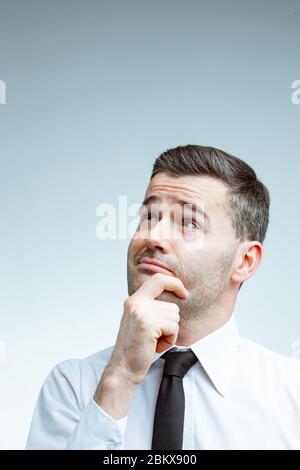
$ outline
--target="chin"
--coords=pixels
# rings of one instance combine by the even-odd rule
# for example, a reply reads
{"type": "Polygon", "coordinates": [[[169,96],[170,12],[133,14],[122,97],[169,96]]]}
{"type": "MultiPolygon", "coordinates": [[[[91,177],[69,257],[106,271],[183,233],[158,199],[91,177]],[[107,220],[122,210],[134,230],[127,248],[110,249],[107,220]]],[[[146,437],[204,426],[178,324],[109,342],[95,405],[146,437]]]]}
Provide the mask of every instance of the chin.
{"type": "Polygon", "coordinates": [[[172,292],[166,291],[165,291],[157,297],[156,300],[166,301],[170,302],[175,303],[177,304],[180,299],[177,296],[177,295],[172,292]]]}
{"type": "Polygon", "coordinates": [[[135,276],[134,279],[129,282],[128,283],[128,292],[129,296],[133,295],[141,286],[144,280],[143,278],[141,281],[140,276],[135,276]]]}

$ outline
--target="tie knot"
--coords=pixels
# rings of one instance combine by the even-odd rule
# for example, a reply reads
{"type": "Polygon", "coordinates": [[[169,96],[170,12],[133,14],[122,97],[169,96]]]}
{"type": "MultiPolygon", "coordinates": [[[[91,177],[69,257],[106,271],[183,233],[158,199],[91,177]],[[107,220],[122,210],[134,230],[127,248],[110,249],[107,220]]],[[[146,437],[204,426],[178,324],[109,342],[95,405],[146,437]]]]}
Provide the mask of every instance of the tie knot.
{"type": "Polygon", "coordinates": [[[169,350],[160,357],[165,358],[165,363],[163,372],[163,376],[169,375],[178,377],[183,378],[188,371],[198,360],[196,356],[192,350],[183,351],[179,351],[169,350]]]}

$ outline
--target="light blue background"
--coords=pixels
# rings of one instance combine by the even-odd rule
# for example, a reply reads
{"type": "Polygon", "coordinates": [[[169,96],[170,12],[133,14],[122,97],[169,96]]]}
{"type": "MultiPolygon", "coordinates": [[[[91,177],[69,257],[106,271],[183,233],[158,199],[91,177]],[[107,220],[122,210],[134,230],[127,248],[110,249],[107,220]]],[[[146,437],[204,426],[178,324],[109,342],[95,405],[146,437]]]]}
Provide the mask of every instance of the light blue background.
{"type": "Polygon", "coordinates": [[[291,82],[300,78],[299,49],[299,0],[230,0],[100,1],[90,0],[0,0],[0,79],[6,81],[7,103],[0,106],[0,204],[1,212],[0,251],[0,339],[6,343],[7,363],[0,366],[0,448],[23,448],[33,409],[41,384],[52,367],[66,358],[86,356],[112,343],[117,333],[124,299],[127,295],[126,274],[127,241],[99,241],[96,237],[96,208],[100,202],[117,203],[119,195],[128,195],[130,202],[141,202],[155,158],[167,148],[190,143],[218,146],[246,160],[270,189],[272,201],[270,226],[266,241],[264,262],[257,273],[241,290],[236,310],[239,325],[242,333],[284,354],[292,355],[294,342],[300,338],[299,300],[299,107],[291,102],[291,82]]]}

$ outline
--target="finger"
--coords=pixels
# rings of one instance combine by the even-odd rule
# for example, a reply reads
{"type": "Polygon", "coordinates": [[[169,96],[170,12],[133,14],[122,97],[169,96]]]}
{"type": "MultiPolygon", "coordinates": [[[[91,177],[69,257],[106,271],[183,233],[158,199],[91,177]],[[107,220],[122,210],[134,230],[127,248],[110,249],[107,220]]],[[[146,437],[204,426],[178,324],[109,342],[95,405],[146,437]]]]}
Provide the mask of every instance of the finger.
{"type": "Polygon", "coordinates": [[[167,322],[162,328],[161,326],[162,334],[158,339],[157,342],[156,352],[161,352],[167,349],[175,344],[177,339],[179,329],[178,328],[178,324],[175,322],[167,322]]]}
{"type": "Polygon", "coordinates": [[[173,303],[164,301],[155,300],[153,301],[157,306],[158,304],[159,309],[157,311],[157,315],[162,315],[166,318],[175,319],[179,321],[180,319],[179,309],[177,305],[173,303]]]}
{"type": "Polygon", "coordinates": [[[156,273],[144,282],[140,287],[137,292],[137,293],[145,296],[150,299],[154,299],[160,295],[164,290],[168,291],[173,292],[179,297],[185,299],[190,295],[187,290],[184,286],[181,280],[175,277],[159,273],[156,273]]]}

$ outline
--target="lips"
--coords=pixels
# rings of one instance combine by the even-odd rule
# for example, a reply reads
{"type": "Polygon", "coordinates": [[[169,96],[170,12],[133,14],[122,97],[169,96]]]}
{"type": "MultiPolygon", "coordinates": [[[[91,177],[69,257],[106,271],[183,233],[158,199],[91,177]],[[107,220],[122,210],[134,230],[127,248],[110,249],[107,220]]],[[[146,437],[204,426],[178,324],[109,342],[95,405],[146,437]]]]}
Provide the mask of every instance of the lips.
{"type": "Polygon", "coordinates": [[[138,264],[139,268],[147,270],[151,272],[158,272],[160,273],[169,275],[174,276],[173,272],[165,265],[153,259],[149,258],[142,258],[138,264]]]}

